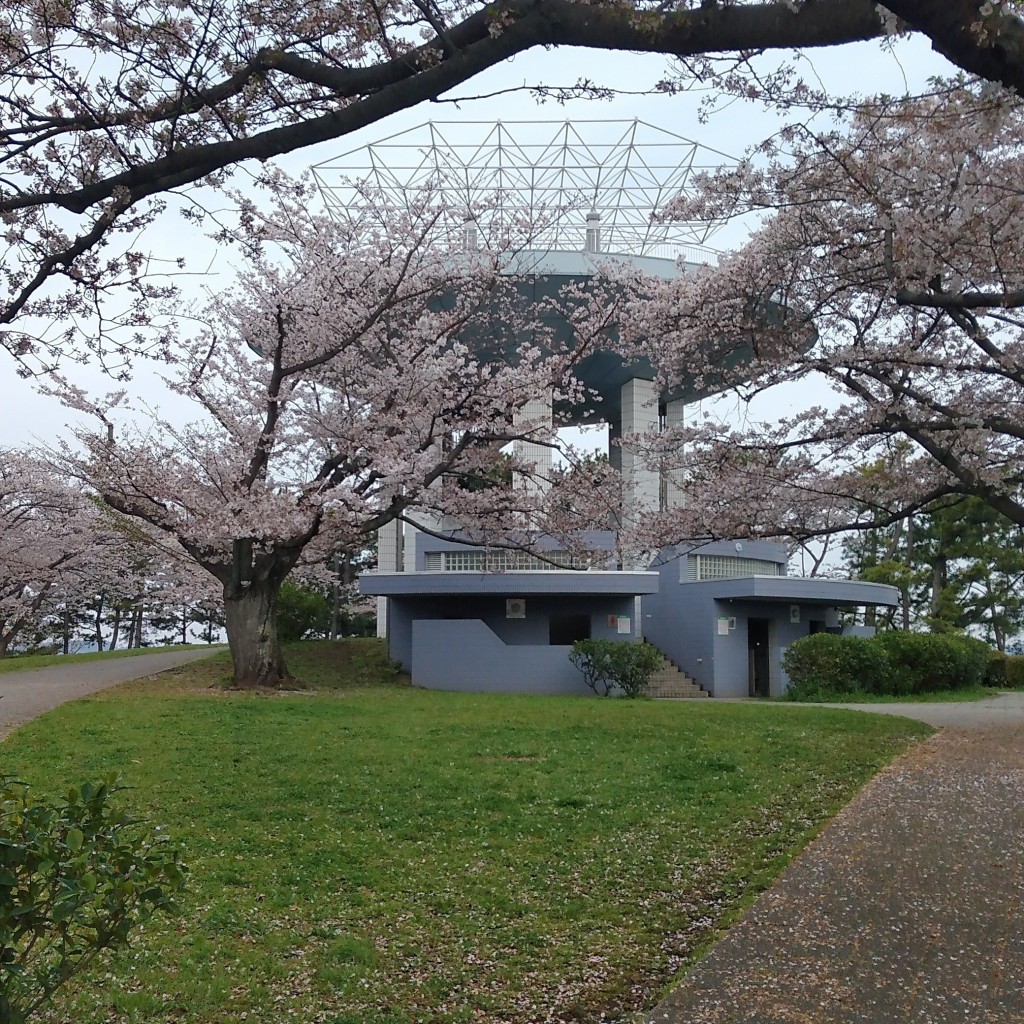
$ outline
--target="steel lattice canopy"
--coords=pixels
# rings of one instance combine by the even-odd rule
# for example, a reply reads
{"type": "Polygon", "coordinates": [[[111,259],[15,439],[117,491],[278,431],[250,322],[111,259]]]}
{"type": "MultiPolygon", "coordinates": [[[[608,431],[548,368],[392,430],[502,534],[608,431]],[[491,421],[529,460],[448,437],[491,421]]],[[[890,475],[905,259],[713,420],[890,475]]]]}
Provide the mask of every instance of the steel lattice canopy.
{"type": "Polygon", "coordinates": [[[364,182],[397,210],[404,209],[419,190],[429,186],[439,191],[441,204],[452,212],[443,230],[458,232],[468,217],[480,218],[483,230],[495,219],[522,218],[540,225],[531,245],[558,251],[581,251],[584,247],[586,213],[596,210],[601,220],[602,251],[703,262],[714,255],[706,246],[719,224],[659,221],[652,216],[674,197],[688,194],[693,174],[737,162],[732,157],[667,130],[638,120],[441,122],[433,120],[340,155],[311,168],[329,212],[342,218],[363,199],[357,186],[364,182]]]}
{"type": "MultiPolygon", "coordinates": [[[[692,175],[737,162],[728,155],[641,120],[513,121],[428,122],[347,152],[311,168],[329,214],[343,220],[365,203],[368,187],[375,207],[405,212],[423,189],[430,188],[435,202],[451,214],[439,221],[440,243],[461,249],[469,221],[484,235],[513,220],[540,225],[531,232],[528,249],[519,250],[509,272],[526,303],[557,293],[565,284],[593,278],[599,259],[625,260],[647,274],[668,279],[717,261],[717,252],[706,244],[720,224],[661,221],[654,216],[672,197],[689,194],[692,175]],[[587,238],[588,214],[600,235],[587,238]]],[[[560,424],[617,422],[621,415],[621,388],[630,378],[654,379],[655,373],[647,361],[626,364],[613,352],[591,354],[580,365],[576,373],[595,398],[585,407],[555,406],[560,424]]],[[[752,350],[746,345],[722,349],[716,354],[717,373],[683,381],[662,400],[691,400],[717,392],[742,376],[752,350]]],[[[514,359],[515,339],[477,338],[473,346],[495,359],[514,359]]],[[[551,322],[551,329],[565,340],[567,324],[551,322]]]]}

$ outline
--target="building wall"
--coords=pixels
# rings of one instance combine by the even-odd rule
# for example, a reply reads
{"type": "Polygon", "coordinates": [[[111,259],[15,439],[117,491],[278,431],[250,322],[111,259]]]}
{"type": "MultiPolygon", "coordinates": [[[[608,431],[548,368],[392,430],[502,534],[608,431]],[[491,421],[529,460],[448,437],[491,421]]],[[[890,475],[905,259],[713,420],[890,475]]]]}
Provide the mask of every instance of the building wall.
{"type": "MultiPolygon", "coordinates": [[[[791,604],[777,601],[724,601],[713,598],[713,591],[720,588],[720,581],[686,582],[686,554],[664,552],[654,567],[659,573],[659,593],[643,596],[643,628],[646,638],[716,697],[746,697],[749,693],[748,627],[750,618],[769,619],[769,683],[771,695],[781,695],[789,683],[781,664],[782,651],[797,639],[809,633],[812,619],[834,627],[838,616],[833,606],[806,602],[799,604],[799,622],[790,622],[791,604]],[[727,633],[719,633],[719,619],[736,620],[727,633]]],[[[695,549],[702,554],[720,554],[781,561],[786,557],[781,546],[767,542],[744,542],[742,552],[736,552],[732,542],[720,542],[695,549]]]]}
{"type": "Polygon", "coordinates": [[[679,584],[680,558],[675,556],[664,556],[655,567],[660,577],[658,594],[645,595],[642,599],[643,635],[704,688],[715,695],[715,668],[716,646],[713,602],[706,596],[707,584],[679,584]]]}
{"type": "MultiPolygon", "coordinates": [[[[501,646],[503,656],[519,657],[512,649],[523,647],[549,648],[550,619],[554,615],[587,614],[590,618],[592,637],[632,641],[637,625],[632,621],[634,602],[632,596],[552,595],[525,597],[526,618],[512,620],[506,616],[506,598],[486,595],[445,595],[441,596],[390,598],[391,634],[389,641],[390,656],[412,674],[415,685],[429,685],[421,682],[415,670],[422,650],[413,636],[431,637],[430,631],[416,632],[416,623],[445,621],[453,624],[436,634],[444,637],[445,646],[430,649],[423,664],[435,665],[446,659],[451,663],[469,660],[472,649],[464,650],[457,636],[460,623],[481,623],[501,646]],[[630,634],[619,634],[618,623],[610,624],[610,617],[630,619],[630,634]]],[[[479,631],[473,625],[467,633],[467,641],[479,631]]]]}
{"type": "Polygon", "coordinates": [[[714,676],[716,697],[746,697],[749,693],[748,629],[750,619],[769,619],[769,687],[772,696],[782,696],[790,681],[782,666],[782,654],[791,643],[809,634],[812,620],[832,626],[837,622],[837,613],[833,607],[810,604],[799,604],[799,620],[793,623],[790,618],[790,604],[773,601],[719,601],[708,602],[714,605],[714,621],[712,625],[715,637],[714,676]],[[735,627],[726,635],[719,635],[718,618],[736,619],[735,627]]]}
{"type": "Polygon", "coordinates": [[[411,668],[414,684],[428,688],[472,692],[512,692],[533,694],[591,695],[582,675],[569,661],[570,646],[508,646],[481,620],[418,619],[413,622],[411,635],[414,652],[411,668]]]}

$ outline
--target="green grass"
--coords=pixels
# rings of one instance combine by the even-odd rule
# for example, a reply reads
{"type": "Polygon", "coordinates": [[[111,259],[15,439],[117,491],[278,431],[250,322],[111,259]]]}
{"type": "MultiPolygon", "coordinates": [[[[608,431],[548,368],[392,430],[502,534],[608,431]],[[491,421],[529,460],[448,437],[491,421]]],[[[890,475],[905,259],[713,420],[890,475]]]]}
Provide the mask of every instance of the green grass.
{"type": "Polygon", "coordinates": [[[820,697],[815,703],[864,704],[973,702],[1013,691],[984,686],[974,686],[956,690],[946,690],[900,696],[896,695],[879,695],[866,693],[835,695],[831,697],[820,697]]]}
{"type": "Polygon", "coordinates": [[[197,645],[166,645],[168,646],[148,647],[63,655],[57,654],[12,656],[0,660],[0,674],[67,664],[123,658],[183,650],[199,650],[204,648],[197,645]]]}
{"type": "Polygon", "coordinates": [[[365,685],[376,674],[400,683],[373,641],[294,647],[289,664],[300,677],[330,677],[331,691],[251,695],[210,687],[224,668],[206,662],[64,707],[16,731],[0,749],[0,770],[16,772],[43,791],[63,791],[70,782],[123,771],[131,804],[183,843],[191,871],[186,913],[179,919],[149,927],[133,946],[75,985],[66,1004],[39,1019],[43,1024],[125,1022],[377,1024],[594,1021],[650,1006],[674,974],[712,941],[867,778],[929,728],[903,719],[810,708],[435,693],[400,685],[365,685]],[[343,686],[346,671],[363,682],[343,686]]]}

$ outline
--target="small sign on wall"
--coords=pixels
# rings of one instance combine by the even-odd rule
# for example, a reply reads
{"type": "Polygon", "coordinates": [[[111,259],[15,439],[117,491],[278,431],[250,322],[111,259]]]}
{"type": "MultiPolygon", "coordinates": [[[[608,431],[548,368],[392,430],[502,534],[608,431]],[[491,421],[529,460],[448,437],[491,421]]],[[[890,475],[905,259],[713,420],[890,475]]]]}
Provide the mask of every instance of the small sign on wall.
{"type": "Polygon", "coordinates": [[[623,616],[617,616],[617,634],[631,634],[631,618],[623,616]]]}
{"type": "Polygon", "coordinates": [[[721,636],[725,636],[729,634],[730,630],[730,617],[718,617],[717,622],[717,634],[721,636]]]}
{"type": "Polygon", "coordinates": [[[526,606],[525,599],[522,598],[506,599],[506,619],[526,619],[526,606]]]}
{"type": "Polygon", "coordinates": [[[800,605],[790,605],[790,622],[795,624],[800,622],[800,605]]]}

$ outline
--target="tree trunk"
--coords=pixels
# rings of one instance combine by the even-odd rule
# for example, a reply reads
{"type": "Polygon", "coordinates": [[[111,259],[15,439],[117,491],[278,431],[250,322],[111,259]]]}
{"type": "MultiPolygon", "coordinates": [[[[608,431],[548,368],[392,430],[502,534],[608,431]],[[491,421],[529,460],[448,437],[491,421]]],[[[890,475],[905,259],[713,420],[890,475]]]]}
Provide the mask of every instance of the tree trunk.
{"type": "Polygon", "coordinates": [[[122,610],[119,606],[115,605],[113,613],[112,626],[112,634],[109,649],[114,650],[118,642],[122,610]]]}
{"type": "Polygon", "coordinates": [[[97,598],[97,602],[95,607],[94,620],[95,643],[99,652],[104,651],[104,638],[102,630],[102,620],[104,604],[104,595],[100,594],[97,598]]]}
{"type": "Polygon", "coordinates": [[[240,688],[278,687],[291,678],[284,662],[277,632],[277,602],[280,584],[263,579],[238,588],[225,586],[225,621],[234,668],[233,685],[240,688]]]}

